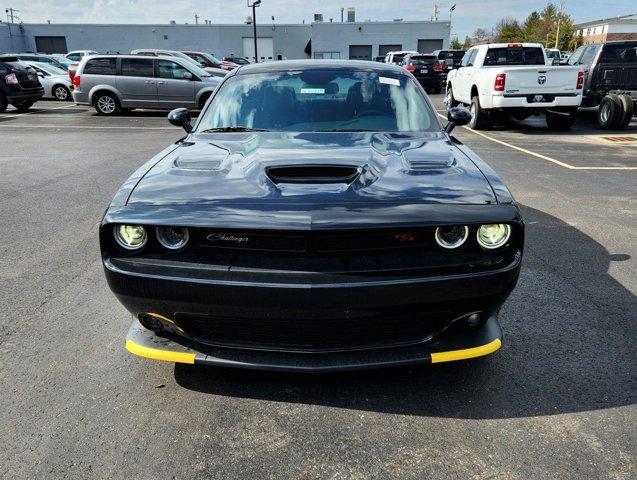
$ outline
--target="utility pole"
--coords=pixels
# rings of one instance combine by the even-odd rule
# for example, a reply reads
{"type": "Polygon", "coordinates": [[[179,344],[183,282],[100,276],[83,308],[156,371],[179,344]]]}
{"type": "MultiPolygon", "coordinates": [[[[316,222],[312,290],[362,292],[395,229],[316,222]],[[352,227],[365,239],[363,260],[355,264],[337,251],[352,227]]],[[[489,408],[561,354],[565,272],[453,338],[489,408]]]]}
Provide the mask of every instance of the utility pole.
{"type": "Polygon", "coordinates": [[[558,47],[559,36],[561,19],[564,6],[564,2],[562,0],[560,3],[560,8],[558,16],[557,31],[556,33],[555,46],[554,48],[557,49],[558,47]]]}
{"type": "Polygon", "coordinates": [[[341,23],[345,22],[344,21],[344,7],[341,7],[341,23]]]}
{"type": "Polygon", "coordinates": [[[198,23],[198,18],[199,18],[198,14],[195,13],[194,15],[195,21],[196,26],[198,23]]]}
{"type": "Polygon", "coordinates": [[[19,18],[14,14],[20,11],[10,7],[5,9],[5,12],[7,16],[8,23],[14,23],[15,20],[19,18]]]}
{"type": "Polygon", "coordinates": [[[255,0],[251,5],[249,0],[247,0],[247,6],[252,8],[253,16],[252,14],[253,31],[254,41],[254,45],[255,63],[258,63],[257,39],[256,16],[256,7],[260,6],[262,0],[255,0]]]}
{"type": "Polygon", "coordinates": [[[438,4],[434,4],[434,13],[432,17],[432,21],[438,21],[439,12],[439,8],[438,4]]]}

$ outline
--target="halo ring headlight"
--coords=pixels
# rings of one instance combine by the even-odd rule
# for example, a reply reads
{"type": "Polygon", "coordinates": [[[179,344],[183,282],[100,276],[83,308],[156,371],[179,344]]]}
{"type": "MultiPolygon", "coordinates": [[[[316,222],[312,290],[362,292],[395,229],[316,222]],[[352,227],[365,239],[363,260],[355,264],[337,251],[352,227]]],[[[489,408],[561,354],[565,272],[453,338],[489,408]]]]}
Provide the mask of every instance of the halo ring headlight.
{"type": "Polygon", "coordinates": [[[144,226],[138,225],[128,225],[123,224],[119,225],[114,225],[113,232],[116,243],[122,248],[128,251],[137,251],[142,249],[146,245],[148,238],[147,232],[144,226]]]}
{"type": "Polygon", "coordinates": [[[486,224],[480,226],[477,231],[476,237],[479,244],[483,249],[490,250],[498,249],[507,243],[511,235],[511,227],[507,224],[486,224]]]}
{"type": "Polygon", "coordinates": [[[189,233],[187,228],[183,227],[158,227],[156,230],[156,236],[159,243],[165,248],[173,251],[177,251],[185,248],[189,240],[189,233]]]}
{"type": "Polygon", "coordinates": [[[469,235],[469,228],[466,226],[449,226],[436,228],[435,237],[436,242],[441,248],[449,250],[458,248],[465,243],[469,235]]]}

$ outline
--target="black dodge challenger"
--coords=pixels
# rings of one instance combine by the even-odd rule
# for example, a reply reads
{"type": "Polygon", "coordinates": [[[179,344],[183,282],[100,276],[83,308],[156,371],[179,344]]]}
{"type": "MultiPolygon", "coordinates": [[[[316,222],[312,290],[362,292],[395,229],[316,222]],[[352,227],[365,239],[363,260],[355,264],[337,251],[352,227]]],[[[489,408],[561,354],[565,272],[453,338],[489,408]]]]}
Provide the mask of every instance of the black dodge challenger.
{"type": "Polygon", "coordinates": [[[170,123],[184,127],[188,134],[139,168],[118,190],[101,223],[100,240],[103,263],[109,287],[134,317],[125,345],[130,352],[143,357],[174,362],[279,370],[320,371],[453,361],[487,355],[501,347],[502,332],[496,316],[517,282],[522,258],[524,227],[517,204],[494,170],[450,134],[454,125],[468,123],[469,111],[457,107],[450,112],[451,123],[442,126],[427,96],[410,73],[394,65],[349,61],[284,61],[244,66],[230,73],[211,97],[193,127],[186,108],[170,112],[170,123]]]}

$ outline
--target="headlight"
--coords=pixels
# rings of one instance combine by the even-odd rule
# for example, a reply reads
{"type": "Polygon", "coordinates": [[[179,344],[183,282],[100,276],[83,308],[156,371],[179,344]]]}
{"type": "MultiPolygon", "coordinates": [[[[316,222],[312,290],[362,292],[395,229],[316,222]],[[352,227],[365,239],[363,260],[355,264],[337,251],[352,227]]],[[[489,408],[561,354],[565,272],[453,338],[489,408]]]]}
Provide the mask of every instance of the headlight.
{"type": "Polygon", "coordinates": [[[477,240],[481,247],[488,250],[496,249],[502,247],[509,240],[511,233],[511,227],[507,224],[487,224],[479,227],[477,234],[477,240]]]}
{"type": "Polygon", "coordinates": [[[445,249],[455,249],[464,244],[468,237],[469,233],[469,228],[466,226],[449,226],[445,227],[438,227],[435,232],[435,240],[439,246],[445,249]]]}
{"type": "Polygon", "coordinates": [[[156,230],[156,235],[159,242],[162,246],[170,250],[176,251],[184,248],[189,240],[189,233],[187,229],[182,227],[158,227],[156,230]]]}
{"type": "Polygon", "coordinates": [[[114,228],[114,237],[118,245],[126,250],[133,251],[142,249],[147,241],[147,233],[145,227],[138,225],[116,225],[114,228]]]}

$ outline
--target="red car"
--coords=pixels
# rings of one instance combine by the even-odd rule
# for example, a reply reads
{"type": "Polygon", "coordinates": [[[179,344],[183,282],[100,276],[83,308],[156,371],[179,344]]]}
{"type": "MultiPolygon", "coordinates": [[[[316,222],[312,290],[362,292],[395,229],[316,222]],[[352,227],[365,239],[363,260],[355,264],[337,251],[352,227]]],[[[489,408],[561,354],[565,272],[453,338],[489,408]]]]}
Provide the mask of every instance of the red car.
{"type": "Polygon", "coordinates": [[[223,60],[217,59],[214,55],[203,52],[181,51],[196,61],[204,67],[220,68],[221,69],[230,71],[240,66],[234,63],[223,60]]]}

